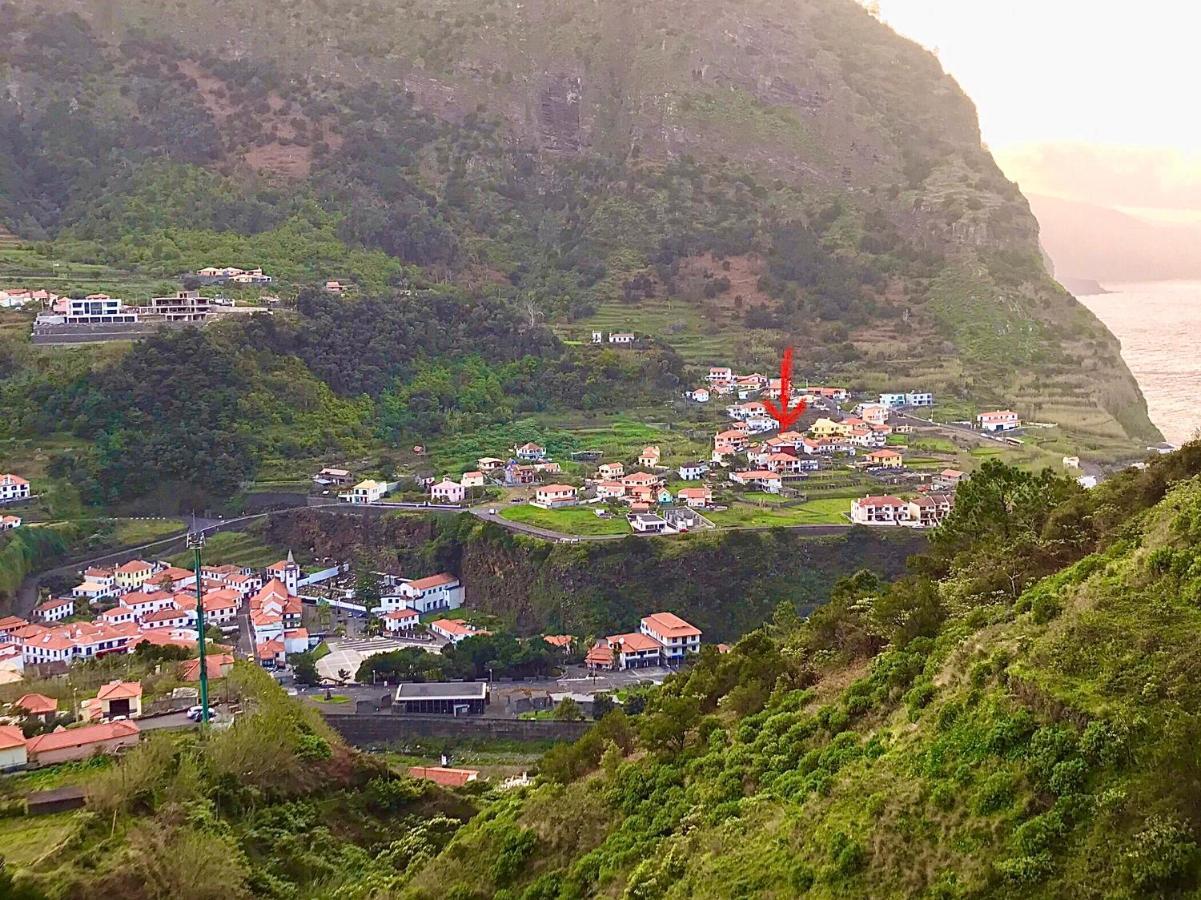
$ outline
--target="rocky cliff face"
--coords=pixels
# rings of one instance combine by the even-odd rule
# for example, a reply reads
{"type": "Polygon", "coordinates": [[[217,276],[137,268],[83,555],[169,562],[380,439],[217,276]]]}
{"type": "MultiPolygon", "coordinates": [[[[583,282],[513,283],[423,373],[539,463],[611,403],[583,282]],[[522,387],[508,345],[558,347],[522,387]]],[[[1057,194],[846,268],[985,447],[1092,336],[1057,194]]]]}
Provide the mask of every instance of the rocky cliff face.
{"type": "MultiPolygon", "coordinates": [[[[161,157],[222,172],[231,194],[264,185],[323,203],[340,220],[339,235],[426,268],[432,279],[518,290],[559,322],[629,299],[629,283],[652,284],[654,300],[680,293],[675,275],[705,257],[721,264],[753,256],[769,261],[754,298],[727,289],[697,311],[724,335],[747,331],[745,364],[760,367],[791,343],[813,377],[837,378],[871,390],[904,381],[978,403],[1014,404],[1025,417],[1061,422],[1077,445],[1114,456],[1157,436],[1136,385],[1106,329],[1051,282],[1041,261],[1036,223],[1025,200],[982,147],[974,107],[931,54],[891,32],[852,0],[344,0],[183,0],[166,9],[156,0],[12,0],[0,12],[10,37],[3,71],[17,153],[69,111],[81,134],[68,148],[97,146],[65,177],[36,159],[24,171],[44,176],[46,197],[5,202],[5,146],[0,137],[0,216],[12,225],[39,202],[60,209],[59,221],[34,225],[48,235],[101,212],[171,205],[174,197],[112,203],[87,191],[130,190],[128,172],[161,157]],[[786,246],[799,224],[814,243],[786,246]]],[[[192,227],[152,208],[152,227],[192,227]]],[[[95,222],[79,235],[95,240],[119,229],[95,222]]],[[[161,230],[138,238],[149,247],[168,237],[161,230]]],[[[52,163],[64,152],[62,143],[41,152],[52,163]]],[[[238,228],[262,227],[258,210],[238,228]]]]}

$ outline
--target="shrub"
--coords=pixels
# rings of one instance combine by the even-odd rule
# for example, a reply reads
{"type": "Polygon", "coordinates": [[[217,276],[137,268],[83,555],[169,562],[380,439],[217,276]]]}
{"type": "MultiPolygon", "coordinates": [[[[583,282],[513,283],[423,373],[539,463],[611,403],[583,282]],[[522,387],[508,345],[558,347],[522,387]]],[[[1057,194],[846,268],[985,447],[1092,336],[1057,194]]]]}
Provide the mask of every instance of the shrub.
{"type": "Polygon", "coordinates": [[[1164,887],[1187,871],[1195,861],[1198,848],[1185,823],[1174,817],[1156,815],[1149,818],[1144,829],[1134,836],[1133,845],[1123,856],[1131,880],[1138,889],[1145,891],[1164,887]]]}
{"type": "Polygon", "coordinates": [[[532,854],[537,844],[537,836],[532,830],[515,827],[506,835],[493,862],[492,870],[493,876],[498,884],[508,883],[517,875],[526,861],[532,854]]]}
{"type": "Polygon", "coordinates": [[[977,814],[986,815],[999,811],[1011,805],[1013,798],[1014,787],[1012,775],[1006,771],[1000,771],[992,774],[985,780],[976,794],[974,806],[977,814]]]}

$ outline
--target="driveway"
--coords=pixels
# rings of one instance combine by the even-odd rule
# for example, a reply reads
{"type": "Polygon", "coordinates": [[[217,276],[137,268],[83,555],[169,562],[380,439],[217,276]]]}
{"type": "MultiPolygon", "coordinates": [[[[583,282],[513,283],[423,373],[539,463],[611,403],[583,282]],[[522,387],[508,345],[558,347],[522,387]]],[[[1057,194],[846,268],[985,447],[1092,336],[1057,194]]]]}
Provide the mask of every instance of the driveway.
{"type": "Polygon", "coordinates": [[[414,647],[433,653],[440,653],[442,644],[433,642],[378,637],[374,638],[343,640],[336,639],[325,641],[332,651],[316,662],[316,666],[319,674],[326,679],[337,681],[339,670],[346,670],[353,679],[364,659],[376,654],[394,651],[408,647],[414,647]]]}

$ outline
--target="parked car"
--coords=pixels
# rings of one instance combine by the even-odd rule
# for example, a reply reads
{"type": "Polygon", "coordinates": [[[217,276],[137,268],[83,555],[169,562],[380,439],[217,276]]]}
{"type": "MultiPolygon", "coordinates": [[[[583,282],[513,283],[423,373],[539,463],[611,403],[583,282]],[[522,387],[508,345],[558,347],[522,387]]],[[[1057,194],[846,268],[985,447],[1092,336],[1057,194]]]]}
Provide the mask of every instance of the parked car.
{"type": "MultiPolygon", "coordinates": [[[[202,720],[202,706],[196,705],[187,710],[187,719],[198,722],[202,720]]],[[[210,706],[209,709],[209,720],[211,721],[217,718],[218,713],[216,709],[210,706]]]]}

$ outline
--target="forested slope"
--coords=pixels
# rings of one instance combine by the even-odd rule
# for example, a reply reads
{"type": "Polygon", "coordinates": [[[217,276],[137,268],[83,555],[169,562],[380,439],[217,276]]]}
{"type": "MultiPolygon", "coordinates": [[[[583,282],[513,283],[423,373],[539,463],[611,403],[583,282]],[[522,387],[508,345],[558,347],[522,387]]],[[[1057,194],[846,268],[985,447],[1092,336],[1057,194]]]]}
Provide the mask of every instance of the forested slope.
{"type": "Polygon", "coordinates": [[[1028,205],[982,147],[972,105],[929,54],[892,33],[850,0],[586,2],[385,2],[147,2],[10,0],[0,7],[0,25],[11,36],[0,69],[9,89],[0,104],[0,222],[27,240],[49,240],[56,258],[97,261],[170,276],[213,262],[264,266],[286,286],[339,277],[371,295],[447,282],[471,297],[515,301],[531,321],[550,322],[564,334],[602,321],[649,332],[706,365],[719,353],[742,366],[769,367],[782,344],[793,343],[808,375],[852,380],[871,389],[902,381],[980,403],[1016,404],[1025,417],[1059,422],[1084,445],[1113,453],[1156,435],[1112,336],[1044,273],[1028,205]]]}

